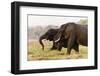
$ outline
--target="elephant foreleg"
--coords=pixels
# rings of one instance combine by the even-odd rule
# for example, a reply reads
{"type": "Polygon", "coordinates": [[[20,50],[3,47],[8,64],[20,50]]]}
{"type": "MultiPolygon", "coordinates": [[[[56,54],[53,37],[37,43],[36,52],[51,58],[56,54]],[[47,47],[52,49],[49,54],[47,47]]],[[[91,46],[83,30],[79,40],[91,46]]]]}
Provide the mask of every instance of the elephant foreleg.
{"type": "Polygon", "coordinates": [[[53,45],[51,49],[49,50],[53,50],[57,49],[55,43],[53,41],[53,45]]]}
{"type": "Polygon", "coordinates": [[[75,40],[75,35],[73,34],[69,37],[68,42],[67,54],[70,55],[72,47],[73,47],[75,40]]]}
{"type": "Polygon", "coordinates": [[[59,46],[58,49],[60,52],[62,48],[62,46],[59,46]]]}
{"type": "Polygon", "coordinates": [[[52,50],[58,49],[54,46],[52,46],[52,48],[49,49],[52,50]]]}

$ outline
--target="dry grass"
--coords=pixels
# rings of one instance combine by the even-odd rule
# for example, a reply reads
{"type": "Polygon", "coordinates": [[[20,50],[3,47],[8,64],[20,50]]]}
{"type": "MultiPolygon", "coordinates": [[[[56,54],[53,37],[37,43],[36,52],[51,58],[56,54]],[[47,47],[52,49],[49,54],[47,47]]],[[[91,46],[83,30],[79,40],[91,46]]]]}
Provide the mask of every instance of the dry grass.
{"type": "Polygon", "coordinates": [[[35,60],[50,60],[65,59],[87,59],[88,57],[88,48],[83,46],[80,46],[80,54],[75,54],[75,52],[73,49],[70,56],[66,54],[67,52],[67,48],[62,48],[62,50],[60,51],[54,50],[50,50],[50,49],[52,46],[52,42],[48,41],[45,41],[43,42],[45,46],[45,49],[43,50],[42,51],[41,46],[38,41],[34,40],[32,42],[31,40],[28,44],[28,61],[35,60]]]}

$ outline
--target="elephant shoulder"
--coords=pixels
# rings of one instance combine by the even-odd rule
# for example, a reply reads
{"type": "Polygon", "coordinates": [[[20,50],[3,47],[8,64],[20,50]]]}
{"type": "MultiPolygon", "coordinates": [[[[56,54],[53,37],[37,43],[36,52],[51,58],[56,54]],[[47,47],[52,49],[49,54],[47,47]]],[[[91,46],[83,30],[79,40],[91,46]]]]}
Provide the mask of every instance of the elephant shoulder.
{"type": "Polygon", "coordinates": [[[70,25],[66,27],[66,32],[69,32],[74,31],[76,26],[72,25],[70,25]]]}

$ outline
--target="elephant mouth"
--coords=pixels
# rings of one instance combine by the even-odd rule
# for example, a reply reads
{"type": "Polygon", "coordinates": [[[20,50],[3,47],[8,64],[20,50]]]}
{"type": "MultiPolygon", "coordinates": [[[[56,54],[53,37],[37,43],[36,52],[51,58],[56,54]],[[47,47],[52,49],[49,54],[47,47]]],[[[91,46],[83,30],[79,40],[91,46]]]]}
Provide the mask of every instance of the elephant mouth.
{"type": "Polygon", "coordinates": [[[60,40],[60,36],[57,40],[54,41],[57,42],[60,40]]]}

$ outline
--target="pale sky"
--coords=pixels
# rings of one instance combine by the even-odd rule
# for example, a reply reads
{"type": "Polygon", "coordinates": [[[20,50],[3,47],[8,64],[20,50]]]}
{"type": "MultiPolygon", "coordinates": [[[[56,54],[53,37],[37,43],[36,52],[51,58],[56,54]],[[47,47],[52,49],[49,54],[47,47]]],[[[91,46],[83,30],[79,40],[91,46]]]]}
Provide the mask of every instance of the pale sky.
{"type": "Polygon", "coordinates": [[[28,15],[28,27],[42,26],[53,25],[60,26],[65,23],[70,22],[77,22],[81,19],[88,19],[85,17],[78,17],[74,16],[76,17],[72,16],[71,17],[67,16],[69,17],[65,16],[67,17],[61,16],[63,17],[59,16],[44,16],[40,15],[42,16],[38,15],[40,16],[34,15],[28,15]]]}

